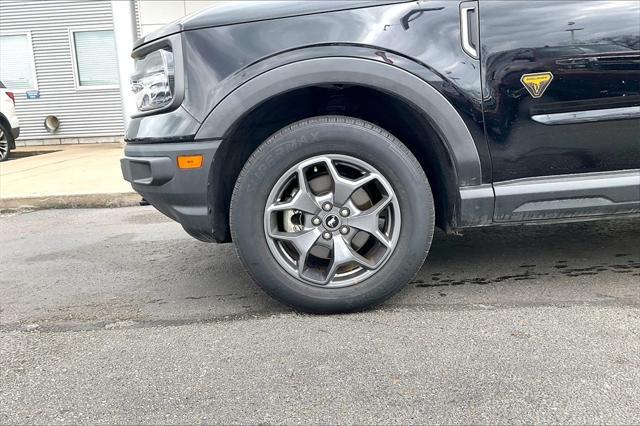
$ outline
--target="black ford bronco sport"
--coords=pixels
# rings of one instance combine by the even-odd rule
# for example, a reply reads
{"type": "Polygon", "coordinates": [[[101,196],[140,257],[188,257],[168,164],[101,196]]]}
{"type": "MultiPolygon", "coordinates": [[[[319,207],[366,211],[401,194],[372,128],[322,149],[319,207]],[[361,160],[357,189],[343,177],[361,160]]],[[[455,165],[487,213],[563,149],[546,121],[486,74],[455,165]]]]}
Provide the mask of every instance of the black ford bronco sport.
{"type": "Polygon", "coordinates": [[[458,1],[299,1],[226,3],[182,19],[138,41],[133,52],[137,67],[131,83],[140,109],[129,124],[122,172],[133,188],[161,212],[181,223],[189,235],[206,242],[234,242],[245,266],[261,287],[274,297],[304,312],[341,312],[361,309],[382,301],[404,286],[421,266],[428,253],[435,225],[450,233],[469,227],[622,217],[640,214],[640,3],[636,1],[518,1],[500,0],[458,1]]]}

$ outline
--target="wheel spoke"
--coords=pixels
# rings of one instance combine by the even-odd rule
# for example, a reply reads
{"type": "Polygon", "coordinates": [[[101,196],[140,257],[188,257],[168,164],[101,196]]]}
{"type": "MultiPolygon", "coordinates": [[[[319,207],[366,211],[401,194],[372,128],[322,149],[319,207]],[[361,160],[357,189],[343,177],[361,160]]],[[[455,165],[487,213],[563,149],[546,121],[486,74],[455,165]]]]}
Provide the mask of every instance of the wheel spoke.
{"type": "Polygon", "coordinates": [[[325,284],[331,281],[340,267],[350,263],[354,262],[367,269],[374,269],[376,265],[356,252],[344,239],[342,236],[337,236],[333,238],[333,257],[327,274],[325,278],[325,284]]]}
{"type": "Polygon", "coordinates": [[[349,218],[349,226],[365,232],[371,235],[387,248],[391,247],[391,240],[379,230],[379,215],[389,204],[392,200],[392,197],[388,196],[378,202],[377,204],[370,208],[349,218]]]}
{"type": "Polygon", "coordinates": [[[346,203],[354,192],[366,184],[379,178],[376,173],[370,173],[356,180],[351,180],[340,175],[332,160],[327,158],[325,161],[326,166],[333,181],[333,200],[335,205],[342,205],[346,203]]]}
{"type": "Polygon", "coordinates": [[[320,230],[316,228],[308,230],[290,233],[288,232],[272,231],[268,234],[271,238],[282,241],[286,241],[292,244],[298,253],[299,257],[298,265],[300,273],[302,273],[310,250],[315,244],[321,234],[320,230]]]}
{"type": "Polygon", "coordinates": [[[286,202],[275,203],[268,207],[268,211],[273,212],[291,210],[299,210],[307,213],[314,214],[319,210],[319,206],[315,197],[311,191],[307,180],[304,174],[304,170],[299,167],[296,173],[299,186],[298,190],[291,200],[286,202]]]}
{"type": "Polygon", "coordinates": [[[4,160],[4,159],[8,152],[8,141],[5,137],[4,139],[4,134],[1,129],[0,132],[0,160],[4,160]]]}

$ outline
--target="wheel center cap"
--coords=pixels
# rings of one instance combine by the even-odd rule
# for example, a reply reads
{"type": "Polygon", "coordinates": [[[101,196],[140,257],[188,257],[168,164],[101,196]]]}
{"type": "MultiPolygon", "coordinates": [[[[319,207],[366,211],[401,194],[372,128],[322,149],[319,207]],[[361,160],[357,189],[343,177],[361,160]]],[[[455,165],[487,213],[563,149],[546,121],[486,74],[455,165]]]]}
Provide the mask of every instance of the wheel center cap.
{"type": "Polygon", "coordinates": [[[337,215],[333,214],[329,214],[331,215],[326,216],[324,220],[324,224],[327,229],[329,230],[333,230],[337,229],[340,225],[340,220],[337,215]]]}

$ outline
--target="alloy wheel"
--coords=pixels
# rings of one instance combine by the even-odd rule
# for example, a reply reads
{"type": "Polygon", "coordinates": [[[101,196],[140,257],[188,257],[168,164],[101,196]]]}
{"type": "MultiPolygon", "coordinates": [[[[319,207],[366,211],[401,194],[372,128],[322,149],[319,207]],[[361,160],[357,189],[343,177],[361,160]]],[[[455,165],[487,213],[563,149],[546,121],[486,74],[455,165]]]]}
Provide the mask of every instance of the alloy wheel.
{"type": "Polygon", "coordinates": [[[401,216],[398,200],[393,189],[386,178],[371,165],[352,156],[332,154],[319,156],[305,160],[290,168],[278,181],[269,195],[264,214],[265,233],[270,251],[280,265],[290,274],[307,284],[328,288],[346,287],[361,282],[378,271],[394,251],[400,234],[401,216]]]}

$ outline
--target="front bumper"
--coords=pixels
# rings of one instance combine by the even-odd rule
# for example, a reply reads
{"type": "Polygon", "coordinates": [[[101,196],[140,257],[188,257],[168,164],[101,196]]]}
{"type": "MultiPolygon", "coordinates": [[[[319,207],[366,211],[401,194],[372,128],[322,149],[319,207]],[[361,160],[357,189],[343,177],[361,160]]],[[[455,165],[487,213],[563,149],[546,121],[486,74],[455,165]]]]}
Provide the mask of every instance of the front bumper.
{"type": "Polygon", "coordinates": [[[134,190],[144,197],[148,202],[161,212],[180,223],[190,232],[212,234],[212,226],[207,197],[210,169],[217,150],[221,141],[205,142],[142,144],[127,144],[124,151],[125,157],[121,159],[121,166],[124,179],[130,182],[134,190]],[[204,165],[198,169],[178,169],[177,157],[181,155],[204,155],[204,165]]]}

